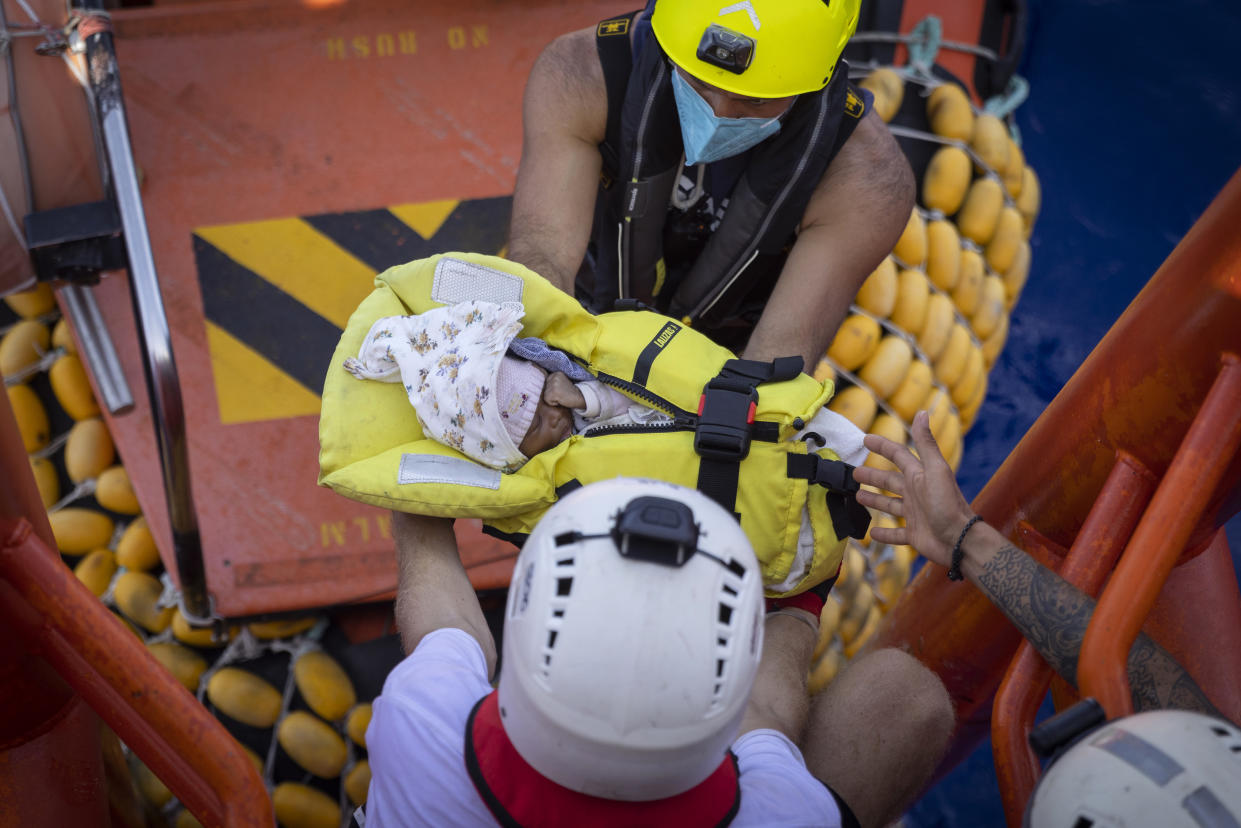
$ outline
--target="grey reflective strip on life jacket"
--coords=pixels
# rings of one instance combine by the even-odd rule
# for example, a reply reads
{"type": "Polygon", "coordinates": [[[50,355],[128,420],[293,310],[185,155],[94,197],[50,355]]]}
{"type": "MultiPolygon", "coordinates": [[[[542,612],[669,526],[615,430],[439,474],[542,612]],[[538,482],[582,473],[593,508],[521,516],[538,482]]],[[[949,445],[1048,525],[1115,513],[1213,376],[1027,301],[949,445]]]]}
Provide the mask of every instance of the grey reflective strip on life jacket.
{"type": "Polygon", "coordinates": [[[498,490],[503,476],[499,470],[487,467],[468,459],[435,454],[417,454],[403,453],[399,462],[397,480],[398,485],[423,484],[451,484],[498,490]]]}

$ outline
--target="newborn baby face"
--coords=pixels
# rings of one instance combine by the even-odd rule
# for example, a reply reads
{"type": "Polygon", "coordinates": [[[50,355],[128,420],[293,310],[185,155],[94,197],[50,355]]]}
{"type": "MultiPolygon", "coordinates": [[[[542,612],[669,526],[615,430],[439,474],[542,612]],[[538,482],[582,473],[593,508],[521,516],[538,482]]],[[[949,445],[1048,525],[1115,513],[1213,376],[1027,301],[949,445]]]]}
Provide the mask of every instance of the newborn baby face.
{"type": "Polygon", "coordinates": [[[555,372],[548,376],[530,426],[518,448],[525,457],[529,458],[558,444],[568,438],[572,432],[573,420],[571,408],[580,408],[585,406],[584,397],[563,372],[555,372]]]}

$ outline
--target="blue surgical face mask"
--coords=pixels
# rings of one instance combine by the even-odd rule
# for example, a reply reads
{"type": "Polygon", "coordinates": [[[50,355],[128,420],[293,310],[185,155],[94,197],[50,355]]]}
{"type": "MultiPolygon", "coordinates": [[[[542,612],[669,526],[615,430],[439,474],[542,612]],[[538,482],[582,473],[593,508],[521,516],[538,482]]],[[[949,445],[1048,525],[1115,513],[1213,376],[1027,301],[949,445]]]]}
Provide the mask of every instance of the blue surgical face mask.
{"type": "Polygon", "coordinates": [[[781,125],[779,118],[727,118],[716,116],[711,105],[673,68],[672,82],[684,144],[686,164],[708,163],[740,154],[779,132],[781,125]]]}

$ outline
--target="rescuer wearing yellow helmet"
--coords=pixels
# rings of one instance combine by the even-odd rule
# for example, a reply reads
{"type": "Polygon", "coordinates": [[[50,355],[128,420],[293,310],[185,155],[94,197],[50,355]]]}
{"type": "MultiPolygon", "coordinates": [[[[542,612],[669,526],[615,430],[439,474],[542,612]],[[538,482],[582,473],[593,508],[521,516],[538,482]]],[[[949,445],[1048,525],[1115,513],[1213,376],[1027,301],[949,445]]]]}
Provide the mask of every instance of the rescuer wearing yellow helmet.
{"type": "Polygon", "coordinates": [[[612,310],[618,299],[637,300],[685,321],[747,358],[764,359],[799,354],[812,366],[824,352],[858,288],[899,237],[914,203],[915,186],[909,165],[882,120],[869,109],[870,94],[849,84],[842,51],[857,25],[860,0],[650,0],[645,9],[561,36],[547,46],[529,74],[524,101],[524,143],[514,200],[509,256],[542,274],[597,312],[612,310]]]}

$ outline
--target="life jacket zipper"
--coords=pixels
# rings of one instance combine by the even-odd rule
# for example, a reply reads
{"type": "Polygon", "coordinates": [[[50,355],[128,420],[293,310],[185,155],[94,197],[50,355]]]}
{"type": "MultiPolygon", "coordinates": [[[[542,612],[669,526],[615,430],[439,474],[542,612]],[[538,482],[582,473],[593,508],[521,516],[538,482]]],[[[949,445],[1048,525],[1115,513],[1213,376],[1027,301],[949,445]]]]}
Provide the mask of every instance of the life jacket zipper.
{"type": "Polygon", "coordinates": [[[589,438],[617,434],[662,432],[693,431],[695,426],[683,424],[677,420],[670,422],[643,424],[618,424],[597,426],[586,429],[581,436],[589,438]]]}
{"type": "MultiPolygon", "coordinates": [[[[657,425],[665,428],[672,427],[679,429],[692,429],[696,427],[698,420],[697,414],[683,409],[653,393],[643,386],[599,371],[596,377],[598,381],[618,389],[640,402],[646,403],[649,407],[659,410],[671,417],[674,422],[657,425]]],[[[632,427],[644,429],[652,426],[634,426],[632,427]]],[[[612,425],[599,428],[613,428],[612,425]]],[[[630,426],[619,426],[625,428],[630,428],[630,426]]]]}

